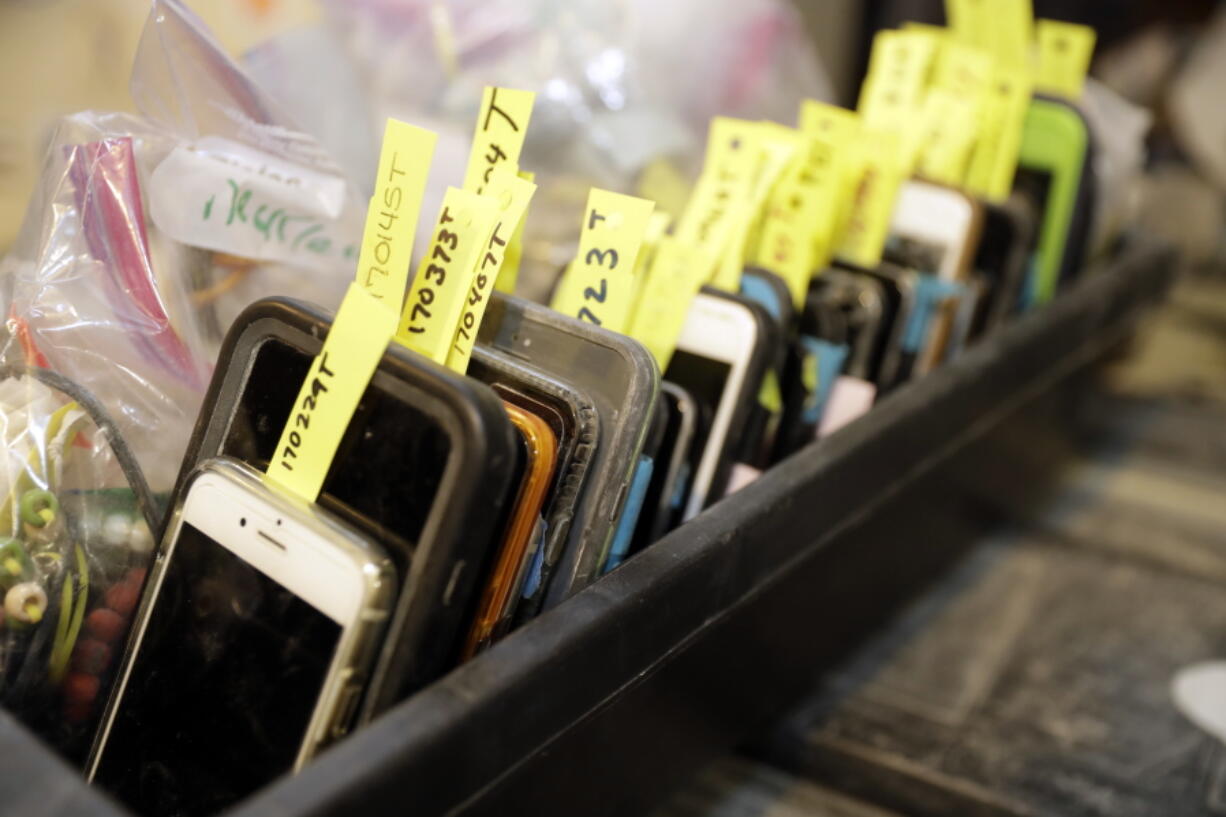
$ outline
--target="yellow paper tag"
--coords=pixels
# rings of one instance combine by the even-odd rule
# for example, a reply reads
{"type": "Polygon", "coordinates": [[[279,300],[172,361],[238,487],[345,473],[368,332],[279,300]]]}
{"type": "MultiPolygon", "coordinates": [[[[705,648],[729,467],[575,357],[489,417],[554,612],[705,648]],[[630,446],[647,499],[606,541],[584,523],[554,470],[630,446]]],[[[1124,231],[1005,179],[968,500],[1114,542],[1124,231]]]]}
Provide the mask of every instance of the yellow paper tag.
{"type": "Polygon", "coordinates": [[[374,193],[369,204],[365,231],[359,255],[356,279],[371,295],[387,304],[390,309],[398,310],[404,294],[412,258],[413,243],[423,195],[437,138],[436,134],[389,118],[385,127],[374,193]]]}
{"type": "Polygon", "coordinates": [[[975,145],[978,128],[978,108],[974,103],[978,100],[953,93],[943,88],[933,88],[927,96],[922,119],[925,144],[917,170],[923,177],[935,182],[951,186],[961,186],[965,180],[972,151],[975,145]]]}
{"type": "MultiPolygon", "coordinates": [[[[839,177],[832,167],[834,153],[829,144],[805,133],[801,152],[772,196],[763,223],[754,258],[754,264],[777,274],[787,283],[795,304],[801,307],[807,295],[809,282],[817,267],[819,247],[828,251],[830,229],[833,224],[832,212],[835,208],[839,177]]],[[[823,256],[822,264],[829,259],[823,256]]]]}
{"type": "Polygon", "coordinates": [[[768,368],[764,376],[758,397],[758,402],[771,414],[779,414],[783,408],[783,401],[782,392],[777,373],[774,368],[768,368]]]}
{"type": "Polygon", "coordinates": [[[446,363],[477,263],[484,252],[498,217],[498,205],[493,199],[465,190],[450,188],[446,192],[431,244],[421,261],[405,301],[396,338],[403,344],[440,364],[446,363]]]}
{"type": "Polygon", "coordinates": [[[665,237],[673,218],[667,213],[656,208],[649,217],[642,244],[636,262],[635,274],[638,284],[627,322],[628,327],[633,325],[635,316],[645,290],[647,276],[651,266],[654,262],[660,241],[665,237]]]}
{"type": "Polygon", "coordinates": [[[936,54],[936,41],[923,32],[914,30],[884,30],[875,35],[869,71],[862,88],[858,109],[866,126],[877,130],[892,129],[905,130],[912,122],[913,114],[922,101],[936,54]]]}
{"type": "Polygon", "coordinates": [[[973,154],[966,184],[969,190],[994,202],[1004,201],[1010,195],[1017,166],[1024,124],[1031,97],[1031,85],[1026,71],[998,66],[983,100],[980,138],[973,154]]]}
{"type": "Polygon", "coordinates": [[[1076,100],[1080,98],[1095,46],[1096,36],[1094,29],[1083,25],[1043,19],[1037,22],[1038,64],[1035,86],[1037,90],[1076,100]]]}
{"type": "Polygon", "coordinates": [[[532,92],[486,86],[474,135],[463,187],[470,192],[481,193],[489,181],[493,169],[505,163],[518,168],[528,125],[531,117],[535,96],[532,92]]]}
{"type": "Polygon", "coordinates": [[[880,262],[889,231],[896,199],[904,175],[890,158],[898,155],[898,136],[895,132],[867,130],[861,132],[851,151],[853,164],[859,170],[854,174],[855,186],[850,214],[837,253],[839,257],[851,263],[868,268],[876,267],[880,262]]]}
{"type": "MultiPolygon", "coordinates": [[[[495,286],[498,291],[509,295],[514,294],[523,252],[523,239],[526,222],[526,211],[514,232],[506,249],[505,255],[495,286]]],[[[535,183],[535,173],[521,170],[517,173],[519,178],[530,183],[535,183]]]]}
{"type": "Polygon", "coordinates": [[[522,222],[537,185],[523,179],[509,169],[495,169],[484,195],[497,203],[498,216],[484,252],[477,264],[451,347],[446,359],[446,366],[462,374],[466,373],[479,327],[508,249],[511,238],[522,222]]]}
{"type": "Polygon", "coordinates": [[[299,392],[268,467],[267,478],[312,503],[318,496],[337,450],[357,406],[386,349],[396,322],[396,312],[385,303],[375,298],[357,282],[353,282],[347,291],[319,354],[314,360],[299,392]]]}
{"type": "Polygon", "coordinates": [[[634,274],[637,259],[654,205],[652,201],[594,188],[589,194],[576,258],[569,267],[553,304],[555,310],[616,332],[625,332],[636,296],[637,281],[634,274]]]}
{"type": "Polygon", "coordinates": [[[672,161],[664,157],[660,157],[649,163],[640,173],[636,188],[636,195],[657,202],[657,211],[675,216],[683,212],[690,194],[689,183],[672,161]]]}
{"type": "Polygon", "coordinates": [[[945,8],[949,27],[958,41],[978,47],[986,47],[989,41],[989,33],[991,26],[990,16],[996,0],[945,0],[945,8]]]}
{"type": "Polygon", "coordinates": [[[652,353],[662,371],[666,370],[684,326],[691,301],[701,288],[706,263],[701,249],[672,237],[666,236],[660,239],[653,261],[646,275],[638,305],[627,334],[643,343],[652,353]]]}
{"type": "Polygon", "coordinates": [[[1028,0],[990,0],[991,11],[988,16],[990,40],[983,45],[1003,67],[1029,72],[1032,66],[1035,29],[1032,2],[1028,0]]]}
{"type": "Polygon", "coordinates": [[[807,99],[802,105],[800,120],[803,132],[813,140],[806,172],[814,177],[814,186],[819,195],[819,219],[814,225],[813,239],[814,249],[811,273],[816,272],[828,265],[835,249],[836,238],[840,237],[848,220],[859,173],[853,157],[849,157],[849,147],[859,130],[861,121],[853,111],[807,99]]]}
{"type": "Polygon", "coordinates": [[[732,234],[719,262],[713,285],[726,291],[738,292],[751,236],[760,227],[764,211],[770,196],[802,147],[804,141],[797,131],[775,123],[758,123],[756,140],[761,157],[746,207],[738,210],[739,217],[731,224],[732,234]]]}
{"type": "Polygon", "coordinates": [[[756,177],[761,156],[757,143],[757,123],[717,116],[711,123],[704,169],[674,234],[680,239],[693,244],[704,250],[703,258],[712,266],[704,274],[704,282],[710,278],[729,241],[732,227],[742,217],[756,177]]]}

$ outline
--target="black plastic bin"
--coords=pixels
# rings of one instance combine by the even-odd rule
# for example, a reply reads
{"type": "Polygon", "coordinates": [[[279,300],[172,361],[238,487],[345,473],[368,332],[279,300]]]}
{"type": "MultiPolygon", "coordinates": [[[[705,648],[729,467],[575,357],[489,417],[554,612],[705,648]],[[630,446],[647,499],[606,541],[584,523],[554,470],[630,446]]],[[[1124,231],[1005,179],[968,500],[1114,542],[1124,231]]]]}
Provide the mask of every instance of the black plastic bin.
{"type": "MultiPolygon", "coordinates": [[[[987,498],[993,491],[1043,491],[1044,457],[1012,462],[1008,451],[1035,421],[1041,396],[1051,394],[1129,334],[1140,315],[1160,301],[1174,275],[1174,253],[1149,241],[1133,240],[1103,269],[1089,271],[1075,287],[937,372],[892,394],[862,420],[792,458],[587,589],[324,754],[301,775],[274,784],[229,813],[247,815],[414,815],[640,815],[705,763],[767,727],[808,691],[821,673],[889,619],[902,603],[946,569],[1000,514],[987,498]]],[[[0,808],[9,815],[115,815],[127,813],[85,784],[13,718],[0,715],[0,808]]],[[[1058,423],[1064,414],[1043,414],[1042,423],[1058,423]]]]}

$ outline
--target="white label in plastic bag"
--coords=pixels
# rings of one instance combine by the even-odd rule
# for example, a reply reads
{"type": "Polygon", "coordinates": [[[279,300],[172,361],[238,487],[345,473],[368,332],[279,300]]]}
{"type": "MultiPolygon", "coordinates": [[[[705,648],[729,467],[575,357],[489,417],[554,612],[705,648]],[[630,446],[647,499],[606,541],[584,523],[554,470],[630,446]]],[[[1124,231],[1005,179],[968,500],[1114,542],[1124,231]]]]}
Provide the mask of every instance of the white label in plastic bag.
{"type": "Polygon", "coordinates": [[[333,269],[339,265],[352,266],[356,258],[362,223],[345,212],[346,188],[343,178],[321,173],[221,137],[205,137],[193,143],[178,146],[157,166],[150,179],[149,201],[152,220],[161,231],[180,243],[251,259],[278,262],[314,269],[333,269]]]}

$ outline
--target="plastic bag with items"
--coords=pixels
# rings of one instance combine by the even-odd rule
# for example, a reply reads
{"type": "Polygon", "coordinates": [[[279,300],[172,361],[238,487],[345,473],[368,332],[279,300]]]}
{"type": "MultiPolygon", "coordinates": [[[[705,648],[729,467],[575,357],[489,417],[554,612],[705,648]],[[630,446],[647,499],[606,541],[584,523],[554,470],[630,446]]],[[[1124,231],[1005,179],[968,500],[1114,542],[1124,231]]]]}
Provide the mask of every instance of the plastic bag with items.
{"type": "Polygon", "coordinates": [[[157,0],[141,39],[131,89],[140,115],[89,112],[68,117],[56,131],[21,234],[2,268],[6,332],[0,363],[0,587],[5,609],[0,625],[0,702],[74,759],[82,759],[109,687],[160,523],[158,502],[172,487],[224,333],[236,314],[255,298],[284,292],[334,307],[351,277],[365,208],[358,193],[313,139],[299,132],[176,1],[157,0]]]}
{"type": "MultiPolygon", "coordinates": [[[[592,186],[645,195],[676,216],[688,193],[687,181],[698,173],[710,117],[723,114],[793,123],[801,98],[831,99],[831,90],[794,7],[784,0],[502,0],[326,0],[328,25],[285,33],[246,55],[246,64],[266,87],[276,88],[296,116],[360,179],[374,172],[378,125],[391,115],[439,133],[434,168],[422,212],[435,213],[447,186],[462,180],[477,111],[486,84],[536,90],[536,102],[521,161],[539,186],[526,226],[521,294],[543,300],[555,273],[570,258],[579,231],[579,213],[592,186]]],[[[425,247],[430,223],[425,219],[416,243],[425,247]]]]}

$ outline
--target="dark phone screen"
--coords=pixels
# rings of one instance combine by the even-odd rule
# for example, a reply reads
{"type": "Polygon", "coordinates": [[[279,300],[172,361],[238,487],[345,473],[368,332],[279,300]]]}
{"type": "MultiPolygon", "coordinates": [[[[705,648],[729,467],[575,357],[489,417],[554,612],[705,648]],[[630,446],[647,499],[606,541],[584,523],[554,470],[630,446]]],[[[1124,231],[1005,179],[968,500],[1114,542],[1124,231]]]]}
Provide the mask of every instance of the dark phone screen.
{"type": "Polygon", "coordinates": [[[166,572],[94,780],[141,815],[211,815],[244,797],[293,767],[341,634],[340,625],[190,525],[183,525],[166,572]]]}
{"type": "MultiPolygon", "coordinates": [[[[446,432],[434,419],[405,400],[390,395],[372,384],[366,390],[325,481],[319,503],[383,543],[400,545],[386,548],[402,580],[407,575],[408,563],[431,511],[452,449],[446,432]]],[[[221,453],[264,468],[273,453],[313,357],[279,339],[267,339],[258,346],[221,453]]]]}
{"type": "Polygon", "coordinates": [[[1050,172],[1033,168],[1019,167],[1015,173],[1014,190],[1021,193],[1031,204],[1036,215],[1039,232],[1031,258],[1030,273],[1028,277],[1026,289],[1023,295],[1023,305],[1028,307],[1035,295],[1034,289],[1037,283],[1035,271],[1038,266],[1039,250],[1038,238],[1042,237],[1047,209],[1053,178],[1050,172]]]}
{"type": "Polygon", "coordinates": [[[1049,171],[1019,166],[1016,172],[1014,183],[1014,190],[1020,192],[1030,201],[1037,216],[1037,223],[1042,224],[1046,210],[1053,179],[1052,175],[1049,171]]]}
{"type": "Polygon", "coordinates": [[[696,473],[706,448],[714,417],[723,397],[731,371],[730,364],[678,349],[671,359],[663,378],[687,390],[693,397],[699,408],[694,439],[689,456],[690,474],[696,473]]]}

